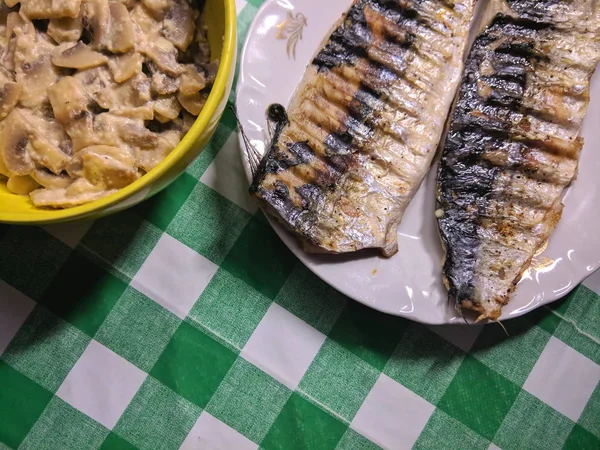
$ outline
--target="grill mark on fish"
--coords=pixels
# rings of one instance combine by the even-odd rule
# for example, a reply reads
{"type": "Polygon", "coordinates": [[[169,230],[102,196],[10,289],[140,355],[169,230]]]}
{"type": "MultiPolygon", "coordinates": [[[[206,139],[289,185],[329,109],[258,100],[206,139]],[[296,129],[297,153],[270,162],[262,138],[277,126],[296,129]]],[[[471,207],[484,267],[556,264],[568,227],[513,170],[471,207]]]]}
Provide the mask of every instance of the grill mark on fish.
{"type": "Polygon", "coordinates": [[[459,82],[462,60],[475,0],[463,0],[455,2],[436,0],[356,0],[313,59],[288,111],[290,121],[279,138],[274,138],[264,159],[256,173],[250,190],[268,211],[304,239],[310,249],[339,253],[373,247],[390,256],[397,250],[397,228],[404,210],[420,184],[433,156],[443,129],[444,120],[459,82]],[[303,143],[302,154],[311,154],[311,160],[298,158],[292,150],[299,141],[303,143]]]}
{"type": "Polygon", "coordinates": [[[438,220],[441,239],[446,252],[443,274],[449,297],[458,307],[479,311],[480,319],[497,319],[536,250],[547,239],[560,217],[562,209],[561,196],[564,189],[574,178],[583,141],[579,132],[589,98],[589,79],[600,57],[600,15],[593,1],[577,0],[572,2],[507,0],[517,17],[498,14],[476,40],[467,59],[465,72],[442,155],[438,175],[437,202],[443,213],[438,220]]]}

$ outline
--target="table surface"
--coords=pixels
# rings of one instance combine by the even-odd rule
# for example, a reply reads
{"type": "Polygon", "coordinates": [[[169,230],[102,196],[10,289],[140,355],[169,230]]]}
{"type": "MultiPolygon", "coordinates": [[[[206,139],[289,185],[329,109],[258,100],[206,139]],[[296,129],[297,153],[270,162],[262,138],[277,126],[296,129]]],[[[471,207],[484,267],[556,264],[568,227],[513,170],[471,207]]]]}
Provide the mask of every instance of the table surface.
{"type": "MultiPolygon", "coordinates": [[[[600,274],[594,275],[562,301],[505,324],[509,336],[498,326],[429,327],[379,313],[343,297],[304,268],[278,239],[246,193],[246,183],[238,155],[235,119],[228,109],[207,149],[169,189],[134,209],[97,221],[36,228],[0,226],[0,449],[242,449],[371,449],[375,448],[472,449],[600,449],[600,301],[600,274]]],[[[240,45],[261,0],[237,1],[240,45]]]]}

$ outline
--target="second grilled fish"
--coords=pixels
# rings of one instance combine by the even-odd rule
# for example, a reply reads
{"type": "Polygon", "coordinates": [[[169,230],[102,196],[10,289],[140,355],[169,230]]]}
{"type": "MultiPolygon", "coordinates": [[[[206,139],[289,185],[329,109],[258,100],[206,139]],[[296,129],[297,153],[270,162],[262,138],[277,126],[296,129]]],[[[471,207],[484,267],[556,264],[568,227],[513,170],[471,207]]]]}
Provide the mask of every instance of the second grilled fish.
{"type": "Polygon", "coordinates": [[[562,191],[574,179],[583,142],[578,133],[589,102],[590,78],[600,57],[600,10],[596,0],[557,1],[509,0],[507,14],[499,14],[476,40],[466,63],[466,71],[444,149],[438,177],[438,211],[440,235],[447,252],[444,268],[444,278],[451,299],[460,307],[479,311],[481,319],[497,319],[534,254],[550,235],[562,214],[562,191]]]}
{"type": "Polygon", "coordinates": [[[397,229],[405,209],[429,168],[443,130],[445,121],[461,77],[464,50],[466,46],[475,0],[357,0],[327,40],[308,68],[288,110],[289,122],[275,133],[275,138],[254,176],[251,192],[260,199],[264,208],[302,238],[307,250],[340,253],[378,247],[387,257],[397,252],[397,229]]]}

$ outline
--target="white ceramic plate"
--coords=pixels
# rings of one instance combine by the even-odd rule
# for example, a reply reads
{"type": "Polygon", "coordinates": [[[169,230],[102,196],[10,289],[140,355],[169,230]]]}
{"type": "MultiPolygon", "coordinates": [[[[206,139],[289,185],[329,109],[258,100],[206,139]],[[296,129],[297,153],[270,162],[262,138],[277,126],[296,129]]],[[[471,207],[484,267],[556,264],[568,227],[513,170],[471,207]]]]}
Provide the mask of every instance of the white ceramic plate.
{"type": "MultiPolygon", "coordinates": [[[[464,323],[452,305],[448,304],[446,291],[441,282],[441,267],[442,253],[434,214],[435,170],[431,170],[406,212],[399,230],[399,252],[389,260],[372,254],[314,256],[303,253],[294,237],[272,219],[271,224],[284,242],[306,266],[329,284],[350,297],[378,310],[428,324],[464,323]]],[[[242,55],[237,94],[237,111],[246,135],[257,150],[264,152],[267,136],[265,111],[271,103],[288,104],[306,68],[333,24],[350,5],[353,0],[267,0],[254,18],[242,55]]],[[[581,159],[578,179],[568,191],[564,199],[565,207],[562,218],[543,253],[538,255],[520,283],[513,299],[504,309],[501,319],[516,317],[564,296],[600,266],[600,192],[597,188],[600,174],[600,127],[594,124],[600,123],[600,80],[592,84],[592,100],[583,130],[586,143],[581,159]]],[[[241,151],[247,176],[251,178],[244,147],[241,151]]]]}

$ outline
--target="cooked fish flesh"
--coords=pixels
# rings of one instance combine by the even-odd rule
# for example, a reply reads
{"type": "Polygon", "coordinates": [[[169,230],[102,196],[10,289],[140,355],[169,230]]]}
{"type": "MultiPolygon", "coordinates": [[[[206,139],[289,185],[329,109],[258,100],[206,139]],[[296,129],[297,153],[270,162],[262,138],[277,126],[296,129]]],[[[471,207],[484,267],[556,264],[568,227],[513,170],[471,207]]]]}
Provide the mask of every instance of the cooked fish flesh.
{"type": "Polygon", "coordinates": [[[576,176],[579,156],[583,145],[580,129],[589,101],[590,79],[600,57],[600,13],[598,2],[591,0],[555,1],[510,0],[508,13],[497,14],[492,22],[476,39],[467,59],[465,72],[447,136],[439,169],[437,191],[439,229],[446,252],[443,275],[450,297],[458,306],[480,312],[479,319],[497,319],[536,252],[547,240],[561,216],[563,191],[576,176]]]}
{"type": "Polygon", "coordinates": [[[338,253],[351,252],[366,248],[378,248],[388,257],[397,251],[397,229],[406,208],[429,168],[443,131],[445,121],[460,81],[463,65],[463,57],[476,0],[356,0],[309,65],[288,109],[287,119],[278,130],[254,177],[251,192],[260,199],[264,208],[301,237],[307,250],[338,253]]]}

